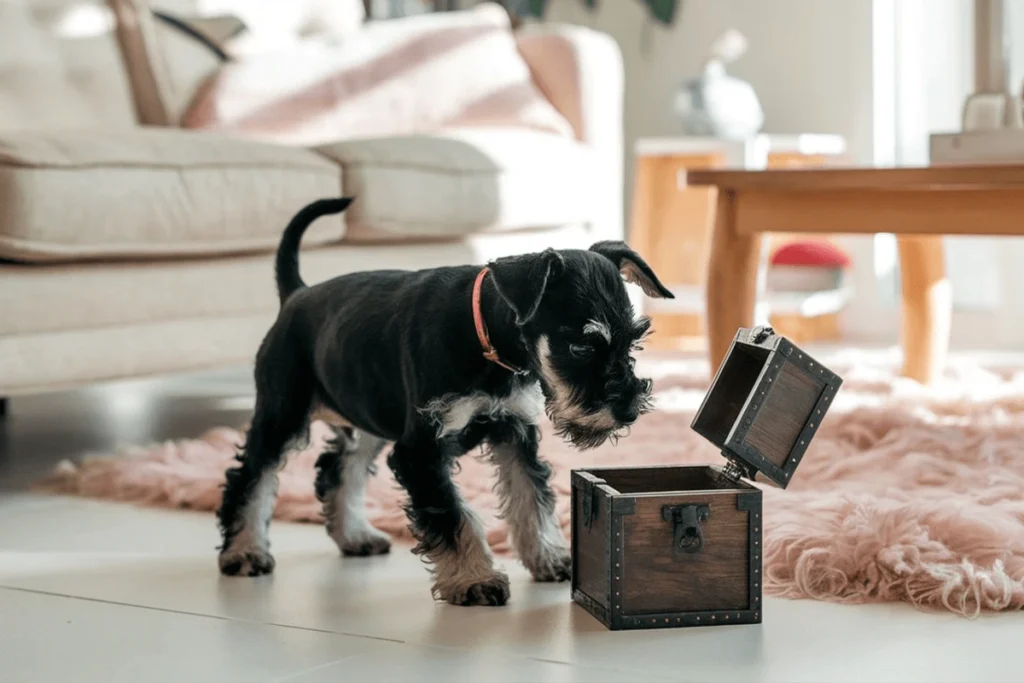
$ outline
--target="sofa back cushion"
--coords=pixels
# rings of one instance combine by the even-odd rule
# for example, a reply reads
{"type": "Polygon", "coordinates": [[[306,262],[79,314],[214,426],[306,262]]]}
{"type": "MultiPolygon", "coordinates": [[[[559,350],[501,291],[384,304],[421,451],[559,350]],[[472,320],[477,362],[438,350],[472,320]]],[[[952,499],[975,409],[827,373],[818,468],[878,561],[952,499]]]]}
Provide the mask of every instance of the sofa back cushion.
{"type": "Polygon", "coordinates": [[[104,0],[0,0],[0,130],[55,129],[131,126],[135,121],[130,89],[118,48],[113,12],[104,0]]]}
{"type": "Polygon", "coordinates": [[[506,11],[492,2],[470,11],[427,14],[396,21],[371,22],[356,34],[336,44],[309,40],[290,49],[246,57],[221,69],[196,98],[181,125],[283,144],[313,146],[347,139],[426,133],[454,127],[481,126],[507,126],[527,128],[573,137],[572,126],[535,86],[529,68],[518,50],[506,11]]]}

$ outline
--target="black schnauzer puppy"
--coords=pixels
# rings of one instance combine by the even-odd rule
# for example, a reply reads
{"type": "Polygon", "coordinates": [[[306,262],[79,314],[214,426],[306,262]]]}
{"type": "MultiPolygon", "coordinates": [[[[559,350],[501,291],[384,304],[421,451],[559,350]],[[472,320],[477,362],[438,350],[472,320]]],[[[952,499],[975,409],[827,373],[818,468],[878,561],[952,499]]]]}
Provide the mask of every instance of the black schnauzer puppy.
{"type": "Polygon", "coordinates": [[[360,271],[307,288],[299,275],[298,252],[302,234],[317,217],[344,211],[351,199],[327,199],[301,209],[284,232],[275,262],[281,310],[255,358],[256,406],[239,466],[228,470],[219,520],[223,537],[219,564],[223,574],[256,576],[274,571],[267,537],[283,455],[293,440],[305,438],[311,419],[328,421],[337,435],[319,459],[316,492],[322,502],[329,534],[345,556],[388,553],[391,541],[366,520],[363,490],[375,457],[387,443],[395,444],[386,462],[408,494],[406,510],[418,543],[415,550],[431,563],[434,597],[460,605],[503,605],[510,594],[507,576],[496,568],[479,521],[460,496],[451,476],[458,457],[483,444],[497,468],[502,511],[521,560],[537,581],[562,581],[570,578],[570,554],[555,514],[555,497],[549,485],[550,467],[538,457],[539,421],[545,410],[559,433],[579,448],[592,448],[623,433],[650,406],[651,382],[635,377],[632,353],[649,331],[650,321],[635,318],[622,278],[639,285],[649,296],[672,297],[645,262],[622,242],[599,242],[587,250],[551,251],[496,260],[486,268],[466,266],[409,271],[360,271]]]}

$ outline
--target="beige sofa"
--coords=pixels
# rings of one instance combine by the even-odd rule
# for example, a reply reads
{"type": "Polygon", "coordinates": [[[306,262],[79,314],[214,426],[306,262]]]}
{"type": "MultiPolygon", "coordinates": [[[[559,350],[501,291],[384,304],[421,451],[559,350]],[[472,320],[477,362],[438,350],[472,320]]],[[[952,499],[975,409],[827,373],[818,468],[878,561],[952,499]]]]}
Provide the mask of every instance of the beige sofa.
{"type": "Polygon", "coordinates": [[[188,38],[152,22],[144,7],[129,0],[0,0],[0,397],[54,390],[101,381],[201,369],[249,361],[276,312],[270,257],[285,221],[305,203],[320,197],[354,193],[358,198],[346,220],[322,220],[306,237],[302,271],[309,282],[370,268],[418,268],[485,260],[549,246],[583,248],[595,240],[622,237],[622,70],[619,52],[610,38],[585,29],[561,26],[530,27],[516,37],[536,85],[572,126],[575,140],[524,130],[477,129],[344,141],[312,150],[266,144],[174,127],[174,119],[218,64],[198,55],[188,38]],[[154,102],[172,114],[163,126],[148,125],[154,102]]]}

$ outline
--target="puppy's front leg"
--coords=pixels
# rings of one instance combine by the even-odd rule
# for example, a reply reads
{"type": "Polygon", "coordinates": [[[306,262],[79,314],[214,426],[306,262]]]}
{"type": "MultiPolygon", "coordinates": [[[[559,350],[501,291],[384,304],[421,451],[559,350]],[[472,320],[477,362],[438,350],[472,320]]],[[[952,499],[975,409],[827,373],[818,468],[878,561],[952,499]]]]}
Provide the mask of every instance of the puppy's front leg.
{"type": "Polygon", "coordinates": [[[418,543],[414,551],[425,556],[431,564],[434,581],[432,592],[435,598],[457,605],[505,605],[509,596],[508,576],[496,568],[480,520],[462,499],[451,477],[455,456],[445,451],[439,444],[424,442],[414,446],[397,443],[387,461],[397,480],[406,490],[409,495],[406,511],[418,543]]]}
{"type": "Polygon", "coordinates": [[[509,525],[511,538],[523,564],[537,581],[565,581],[571,577],[571,557],[569,547],[561,530],[555,510],[555,495],[550,486],[551,467],[538,457],[539,435],[536,427],[526,425],[526,431],[507,436],[504,440],[491,442],[491,458],[498,470],[497,491],[501,500],[502,515],[509,525]]]}

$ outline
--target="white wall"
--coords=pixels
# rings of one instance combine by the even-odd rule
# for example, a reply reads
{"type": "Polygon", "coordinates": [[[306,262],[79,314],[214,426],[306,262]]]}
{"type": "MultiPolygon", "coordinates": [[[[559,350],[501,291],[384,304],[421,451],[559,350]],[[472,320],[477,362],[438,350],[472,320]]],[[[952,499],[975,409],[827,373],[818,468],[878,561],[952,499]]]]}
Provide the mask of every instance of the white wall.
{"type": "MultiPolygon", "coordinates": [[[[869,164],[876,160],[875,140],[874,43],[876,0],[684,0],[673,27],[663,27],[648,20],[643,4],[635,0],[602,0],[596,13],[586,10],[581,0],[549,0],[548,20],[583,24],[610,34],[618,40],[625,60],[626,84],[625,134],[627,155],[627,207],[631,188],[632,146],[637,137],[680,134],[682,128],[671,110],[672,95],[682,82],[698,74],[711,42],[730,27],[740,30],[748,39],[749,51],[729,68],[732,73],[753,83],[765,111],[765,131],[771,133],[831,133],[844,135],[855,163],[869,164]]],[[[850,308],[843,325],[860,337],[862,328],[871,328],[867,334],[895,334],[872,329],[880,295],[873,271],[873,242],[867,237],[844,238],[844,245],[862,268],[853,277],[863,295],[850,308]]]]}
{"type": "Polygon", "coordinates": [[[582,0],[550,0],[547,19],[582,24],[610,34],[619,42],[624,54],[626,77],[626,137],[628,150],[637,137],[680,134],[680,125],[671,110],[672,95],[682,82],[697,75],[712,41],[728,28],[736,28],[747,36],[751,48],[744,57],[731,66],[732,73],[753,83],[765,109],[767,133],[823,132],[843,134],[859,161],[870,162],[872,153],[871,45],[872,3],[868,0],[845,2],[803,0],[684,0],[673,27],[664,27],[649,20],[643,4],[635,0],[603,0],[596,12],[587,11],[582,0]]]}

